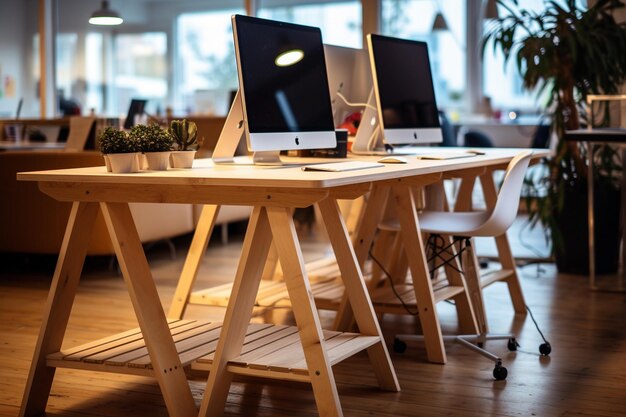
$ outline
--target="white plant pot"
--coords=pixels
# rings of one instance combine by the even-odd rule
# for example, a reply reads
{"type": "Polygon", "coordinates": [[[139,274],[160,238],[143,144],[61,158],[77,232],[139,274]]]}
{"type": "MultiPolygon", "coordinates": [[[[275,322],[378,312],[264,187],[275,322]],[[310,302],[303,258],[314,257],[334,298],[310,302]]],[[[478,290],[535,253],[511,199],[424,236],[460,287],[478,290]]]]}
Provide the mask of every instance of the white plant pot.
{"type": "Polygon", "coordinates": [[[147,168],[150,170],[167,170],[169,164],[170,150],[165,152],[147,152],[144,154],[147,161],[147,168]]]}
{"type": "Polygon", "coordinates": [[[116,173],[124,173],[139,172],[138,153],[120,153],[118,154],[108,154],[108,159],[111,168],[111,172],[116,173]]]}
{"type": "Polygon", "coordinates": [[[104,161],[105,163],[107,173],[108,172],[112,172],[111,165],[107,154],[103,154],[104,161]]]}
{"type": "Polygon", "coordinates": [[[190,150],[186,151],[172,151],[170,158],[172,168],[192,168],[193,162],[196,152],[195,150],[190,150]]]}

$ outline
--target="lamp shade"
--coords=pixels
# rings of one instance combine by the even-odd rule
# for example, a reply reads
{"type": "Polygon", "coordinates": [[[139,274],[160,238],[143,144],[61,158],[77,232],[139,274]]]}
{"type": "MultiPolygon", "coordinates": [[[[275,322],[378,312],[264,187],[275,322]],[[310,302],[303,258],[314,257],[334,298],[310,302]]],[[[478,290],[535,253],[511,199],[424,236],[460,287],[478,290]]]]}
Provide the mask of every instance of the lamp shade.
{"type": "Polygon", "coordinates": [[[445,19],[442,13],[440,11],[436,14],[432,27],[432,31],[445,31],[449,30],[449,28],[445,19]]]}
{"type": "Polygon", "coordinates": [[[123,20],[117,12],[109,8],[109,3],[107,0],[103,0],[101,4],[101,8],[93,13],[89,19],[89,23],[95,25],[117,25],[122,24],[123,20]]]}

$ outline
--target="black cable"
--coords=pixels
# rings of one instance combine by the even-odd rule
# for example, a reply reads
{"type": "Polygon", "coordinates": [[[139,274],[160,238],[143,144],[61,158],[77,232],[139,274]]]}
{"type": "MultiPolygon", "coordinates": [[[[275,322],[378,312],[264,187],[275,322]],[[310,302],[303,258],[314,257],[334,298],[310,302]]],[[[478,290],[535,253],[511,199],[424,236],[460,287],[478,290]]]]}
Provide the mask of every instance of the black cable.
{"type": "Polygon", "coordinates": [[[525,305],[526,308],[529,313],[532,320],[537,330],[544,342],[548,343],[548,342],[540,329],[537,322],[534,317],[532,312],[528,305],[525,305]]]}
{"type": "Polygon", "coordinates": [[[377,258],[373,254],[370,248],[369,255],[374,262],[383,272],[389,281],[392,291],[403,307],[408,314],[415,316],[419,315],[419,311],[412,311],[402,298],[395,288],[395,284],[390,274],[377,258]]]}
{"type": "MultiPolygon", "coordinates": [[[[456,244],[457,239],[454,239],[454,242],[446,246],[442,243],[437,246],[437,237],[443,242],[440,235],[431,234],[427,242],[427,250],[432,250],[433,255],[428,258],[427,262],[429,263],[437,258],[441,258],[441,264],[429,271],[432,278],[432,273],[439,268],[446,265],[452,268],[460,274],[464,274],[463,270],[458,268],[451,263],[454,258],[457,257],[466,249],[468,242],[461,246],[458,253],[450,259],[443,259],[440,254],[445,252],[456,244]]],[[[419,315],[419,311],[412,311],[397,291],[394,281],[391,276],[391,275],[378,259],[372,254],[372,248],[370,248],[369,255],[372,260],[383,272],[389,281],[391,289],[395,296],[400,302],[402,306],[408,314],[415,316],[419,315]]]]}

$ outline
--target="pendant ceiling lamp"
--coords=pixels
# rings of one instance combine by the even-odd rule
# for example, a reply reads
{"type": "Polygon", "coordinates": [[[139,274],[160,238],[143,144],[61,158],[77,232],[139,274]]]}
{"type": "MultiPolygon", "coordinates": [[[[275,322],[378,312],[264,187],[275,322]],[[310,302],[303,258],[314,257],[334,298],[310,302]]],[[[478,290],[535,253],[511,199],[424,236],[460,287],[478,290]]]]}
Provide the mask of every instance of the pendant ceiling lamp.
{"type": "Polygon", "coordinates": [[[432,28],[431,31],[445,31],[449,30],[449,28],[444,16],[443,15],[441,11],[438,11],[433,22],[432,28]]]}
{"type": "Polygon", "coordinates": [[[103,25],[108,26],[115,25],[119,25],[124,21],[117,12],[109,8],[109,1],[103,0],[101,3],[101,8],[93,13],[89,19],[89,23],[95,25],[103,25]]]}

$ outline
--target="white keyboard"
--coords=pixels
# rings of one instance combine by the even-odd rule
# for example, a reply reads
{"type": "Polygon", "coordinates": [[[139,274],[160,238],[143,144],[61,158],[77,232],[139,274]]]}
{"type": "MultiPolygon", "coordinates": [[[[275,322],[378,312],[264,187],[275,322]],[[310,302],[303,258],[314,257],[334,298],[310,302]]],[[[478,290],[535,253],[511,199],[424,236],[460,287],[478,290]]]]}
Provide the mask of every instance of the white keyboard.
{"type": "Polygon", "coordinates": [[[460,151],[456,151],[454,152],[444,152],[438,153],[420,154],[416,155],[418,159],[431,160],[442,160],[455,159],[460,158],[473,157],[480,154],[476,152],[460,151]]]}
{"type": "Polygon", "coordinates": [[[339,172],[357,170],[363,169],[376,168],[382,167],[383,165],[375,162],[355,161],[347,161],[345,162],[340,162],[324,163],[304,166],[301,170],[308,171],[316,171],[339,172]]]}

